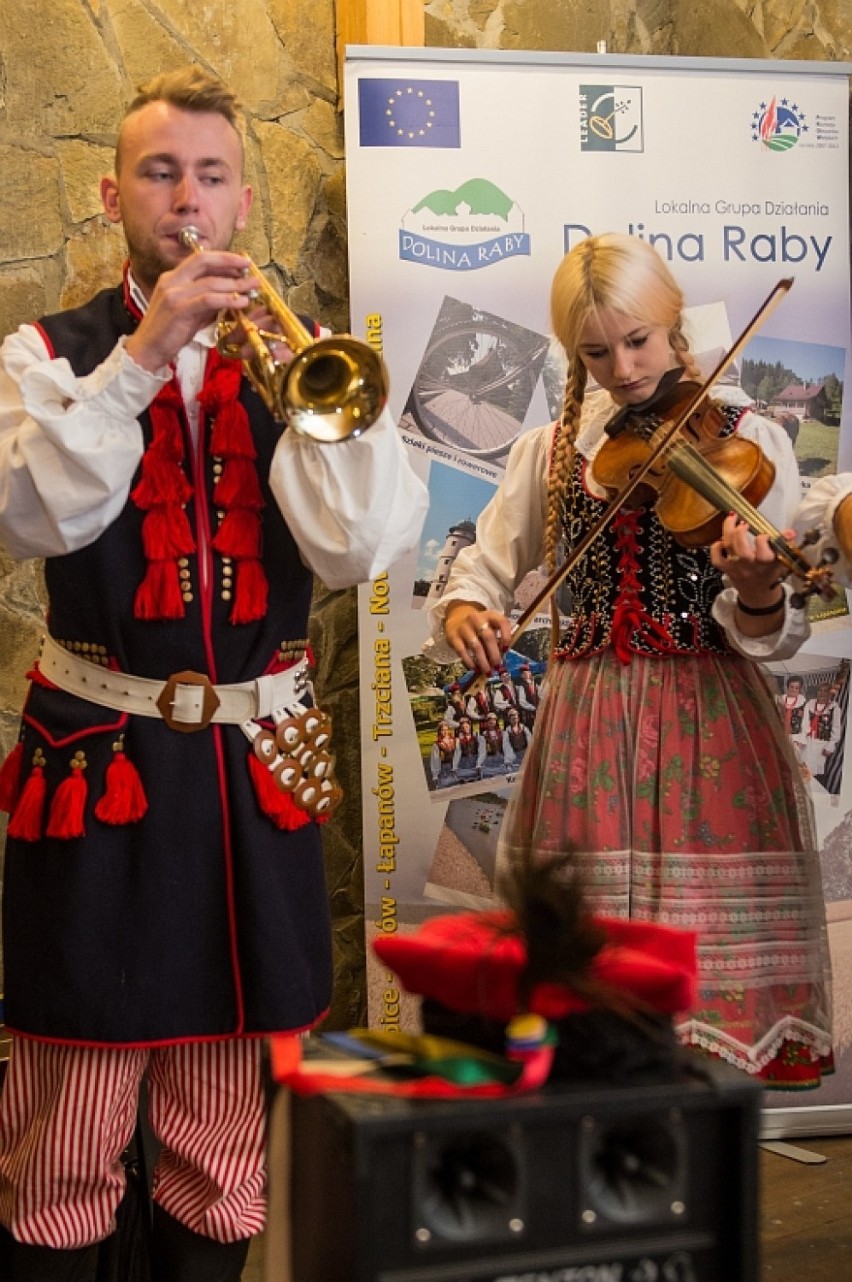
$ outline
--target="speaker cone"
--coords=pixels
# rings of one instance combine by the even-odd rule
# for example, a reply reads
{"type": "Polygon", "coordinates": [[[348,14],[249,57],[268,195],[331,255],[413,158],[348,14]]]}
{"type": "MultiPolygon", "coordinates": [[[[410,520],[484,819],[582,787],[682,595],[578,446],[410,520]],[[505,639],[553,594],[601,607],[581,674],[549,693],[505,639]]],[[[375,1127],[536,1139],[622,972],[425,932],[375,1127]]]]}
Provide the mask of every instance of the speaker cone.
{"type": "Polygon", "coordinates": [[[687,1147],[682,1123],[675,1114],[609,1121],[586,1118],[581,1127],[581,1140],[579,1148],[580,1182],[583,1216],[586,1223],[593,1223],[601,1217],[610,1223],[640,1223],[661,1218],[667,1219],[682,1215],[686,1167],[687,1147]]]}
{"type": "Polygon", "coordinates": [[[420,1135],[416,1137],[416,1156],[413,1188],[416,1237],[422,1242],[437,1238],[454,1242],[467,1242],[505,1236],[517,1230],[509,1223],[518,1217],[522,1181],[519,1156],[511,1140],[498,1138],[493,1132],[461,1132],[451,1135],[420,1135]]]}

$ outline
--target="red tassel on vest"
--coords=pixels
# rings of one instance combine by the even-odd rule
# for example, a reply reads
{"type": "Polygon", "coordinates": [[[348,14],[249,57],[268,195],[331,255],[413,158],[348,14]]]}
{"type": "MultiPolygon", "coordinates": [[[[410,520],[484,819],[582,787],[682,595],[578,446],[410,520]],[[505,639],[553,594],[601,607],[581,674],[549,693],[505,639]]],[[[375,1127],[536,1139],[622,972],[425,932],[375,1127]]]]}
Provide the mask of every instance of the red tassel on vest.
{"type": "Polygon", "coordinates": [[[247,758],[253,785],[260,808],[280,830],[294,831],[311,822],[311,818],[306,811],[295,804],[291,795],[278,787],[270,770],[251,752],[247,758]]]}
{"type": "Polygon", "coordinates": [[[255,513],[242,508],[236,507],[226,513],[212,543],[213,548],[223,555],[240,559],[244,558],[255,559],[260,557],[262,539],[260,521],[255,513]]]}
{"type": "Polygon", "coordinates": [[[195,551],[195,543],[184,508],[177,506],[151,508],[143,518],[142,531],[143,549],[147,559],[152,561],[171,559],[188,555],[195,551]]]}
{"type": "Polygon", "coordinates": [[[85,774],[86,760],[84,753],[77,752],[71,762],[71,774],[60,783],[51,801],[46,832],[47,837],[66,840],[85,836],[84,814],[88,791],[88,786],[85,774]]]}
{"type": "Polygon", "coordinates": [[[189,483],[178,464],[152,445],[143,457],[140,481],[134,488],[130,496],[133,502],[144,511],[157,506],[180,506],[188,502],[192,492],[189,483]]]}
{"type": "Polygon", "coordinates": [[[148,801],[137,769],[122,751],[116,751],[106,771],[105,791],[94,806],[94,815],[102,822],[112,825],[121,825],[138,822],[148,810],[148,801]]]}
{"type": "MultiPolygon", "coordinates": [[[[222,469],[213,491],[214,506],[220,510],[220,526],[211,540],[214,551],[236,563],[236,585],[229,619],[232,624],[250,623],[265,616],[269,589],[261,562],[262,532],[259,514],[265,503],[255,464],[256,450],[247,413],[239,398],[243,372],[239,361],[224,359],[214,348],[208,357],[204,384],[197,399],[210,425],[209,453],[222,469]]],[[[192,485],[185,471],[185,413],[180,389],[175,374],[148,409],[154,434],[142,460],[141,479],[131,493],[132,501],[146,513],[142,529],[143,549],[149,567],[133,601],[135,617],[147,620],[180,619],[185,613],[177,561],[195,551],[195,541],[184,509],[192,497],[192,485]]]]}
{"type": "Polygon", "coordinates": [[[34,842],[40,840],[43,834],[43,818],[47,789],[47,785],[44,773],[45,758],[41,750],[37,749],[34,755],[32,769],[22,789],[8,825],[8,835],[19,840],[34,842]]]}
{"type": "MultiPolygon", "coordinates": [[[[256,458],[256,451],[248,417],[244,407],[238,401],[222,405],[216,414],[210,441],[210,453],[215,456],[232,458],[240,456],[252,460],[256,458]]],[[[202,405],[205,401],[200,397],[202,405]]]]}
{"type": "Polygon", "coordinates": [[[174,619],[184,617],[185,611],[180,585],[179,572],[176,562],[168,560],[150,562],[145,577],[135,593],[134,612],[136,617],[142,619],[174,619]]]}
{"type": "Polygon", "coordinates": [[[259,560],[242,560],[237,562],[234,601],[229,617],[230,623],[235,624],[247,623],[264,617],[266,613],[268,594],[268,581],[262,566],[259,560]]]}
{"type": "Polygon", "coordinates": [[[214,489],[214,501],[216,505],[225,508],[240,507],[259,511],[265,505],[254,464],[243,458],[232,458],[225,463],[222,474],[214,489]]]}

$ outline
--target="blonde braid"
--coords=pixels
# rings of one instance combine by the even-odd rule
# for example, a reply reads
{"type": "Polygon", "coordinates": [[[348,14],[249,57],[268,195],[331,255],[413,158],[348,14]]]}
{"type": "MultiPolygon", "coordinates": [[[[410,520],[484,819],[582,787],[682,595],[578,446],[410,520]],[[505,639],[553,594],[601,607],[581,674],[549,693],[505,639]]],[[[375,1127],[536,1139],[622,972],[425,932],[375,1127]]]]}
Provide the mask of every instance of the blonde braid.
{"type": "Polygon", "coordinates": [[[684,369],[687,378],[700,382],[702,381],[701,373],[683,330],[683,319],[681,315],[669,331],[669,343],[677,364],[684,369]]]}
{"type": "Polygon", "coordinates": [[[587,375],[587,371],[580,361],[573,361],[569,367],[562,413],[555,435],[553,452],[548,473],[547,511],[545,530],[545,562],[547,571],[552,572],[556,567],[557,550],[562,530],[562,503],[570,478],[575,442],[579,429],[587,375]]]}

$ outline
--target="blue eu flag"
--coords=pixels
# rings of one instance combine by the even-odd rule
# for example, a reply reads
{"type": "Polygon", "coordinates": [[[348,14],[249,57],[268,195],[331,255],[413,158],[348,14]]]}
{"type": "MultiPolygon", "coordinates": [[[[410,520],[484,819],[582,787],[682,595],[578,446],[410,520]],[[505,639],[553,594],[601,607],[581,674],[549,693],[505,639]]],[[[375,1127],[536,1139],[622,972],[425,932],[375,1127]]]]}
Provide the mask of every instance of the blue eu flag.
{"type": "Polygon", "coordinates": [[[360,141],[361,147],[411,147],[460,148],[459,81],[411,80],[403,78],[362,79],[358,81],[359,101],[360,141]]]}

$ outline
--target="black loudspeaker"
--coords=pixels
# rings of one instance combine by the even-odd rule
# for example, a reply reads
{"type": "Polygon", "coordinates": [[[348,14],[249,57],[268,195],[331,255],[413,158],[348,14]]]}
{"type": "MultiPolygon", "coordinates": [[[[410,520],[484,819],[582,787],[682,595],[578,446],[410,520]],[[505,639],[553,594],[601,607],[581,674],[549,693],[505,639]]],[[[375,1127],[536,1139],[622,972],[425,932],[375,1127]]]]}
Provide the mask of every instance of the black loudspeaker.
{"type": "Polygon", "coordinates": [[[402,1098],[344,1094],[292,1098],[291,1230],[294,1277],[300,1282],[758,1282],[758,1151],[760,1086],[724,1065],[691,1054],[668,1081],[626,1086],[564,1083],[535,1094],[499,1100],[410,1101],[402,1098]]]}

